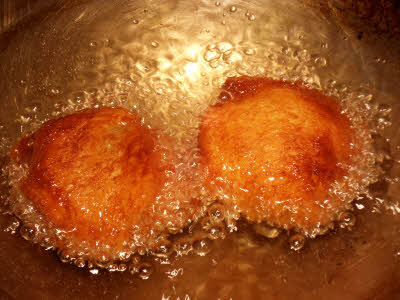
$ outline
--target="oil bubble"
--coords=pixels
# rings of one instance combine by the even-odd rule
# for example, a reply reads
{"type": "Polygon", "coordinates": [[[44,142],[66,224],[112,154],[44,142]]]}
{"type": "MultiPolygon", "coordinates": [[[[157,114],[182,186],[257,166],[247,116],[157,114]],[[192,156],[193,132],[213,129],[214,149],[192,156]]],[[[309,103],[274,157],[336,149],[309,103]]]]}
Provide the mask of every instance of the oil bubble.
{"type": "Polygon", "coordinates": [[[20,229],[20,233],[21,235],[25,240],[32,241],[35,239],[36,235],[36,230],[33,228],[26,225],[23,225],[20,229]]]}
{"type": "Polygon", "coordinates": [[[129,274],[130,273],[133,275],[137,273],[138,272],[138,268],[136,264],[130,264],[128,267],[129,274]]]}
{"type": "Polygon", "coordinates": [[[80,92],[76,92],[72,94],[73,101],[76,103],[81,103],[85,98],[85,93],[82,91],[78,91],[80,92]]]}
{"type": "Polygon", "coordinates": [[[119,259],[122,261],[128,261],[131,257],[131,253],[129,252],[120,252],[119,255],[119,259]]]}
{"type": "Polygon", "coordinates": [[[286,55],[289,55],[291,53],[291,49],[285,46],[285,47],[282,48],[281,52],[286,55]]]}
{"type": "Polygon", "coordinates": [[[215,49],[211,49],[206,51],[203,57],[205,61],[210,62],[216,59],[219,59],[221,55],[221,53],[215,49]]]}
{"type": "Polygon", "coordinates": [[[200,223],[201,223],[201,227],[205,230],[207,230],[212,226],[212,222],[210,217],[206,217],[202,219],[200,223]]]}
{"type": "Polygon", "coordinates": [[[266,55],[268,59],[269,60],[273,62],[275,62],[277,59],[277,55],[273,53],[267,53],[267,55],[266,55]]]}
{"type": "Polygon", "coordinates": [[[117,266],[119,265],[113,262],[112,262],[107,265],[107,269],[109,272],[113,272],[118,271],[119,266],[117,266]]]}
{"type": "Polygon", "coordinates": [[[305,62],[309,61],[310,59],[310,55],[308,51],[304,49],[302,50],[297,52],[297,56],[300,61],[305,62]]]}
{"type": "Polygon", "coordinates": [[[344,212],[340,214],[339,219],[339,226],[342,227],[340,228],[351,227],[355,225],[356,219],[355,215],[351,212],[344,212]]]}
{"type": "Polygon", "coordinates": [[[167,240],[160,243],[153,252],[153,253],[156,257],[163,258],[170,256],[173,250],[172,244],[171,242],[167,240]]]}
{"type": "Polygon", "coordinates": [[[216,7],[220,6],[221,3],[218,1],[216,1],[215,4],[215,6],[218,6],[216,7]]]}
{"type": "Polygon", "coordinates": [[[240,218],[240,213],[236,211],[234,211],[230,213],[230,218],[233,220],[238,221],[240,218]]]}
{"type": "Polygon", "coordinates": [[[360,210],[364,209],[365,207],[363,204],[359,203],[355,203],[356,208],[360,210]]]}
{"type": "Polygon", "coordinates": [[[57,254],[61,262],[65,263],[69,263],[73,258],[73,254],[67,250],[59,250],[57,254]]]}
{"type": "Polygon", "coordinates": [[[248,16],[248,20],[250,21],[254,21],[256,19],[255,15],[252,14],[248,16]]]}
{"type": "Polygon", "coordinates": [[[192,244],[194,252],[198,255],[200,256],[204,256],[208,254],[211,250],[212,243],[210,239],[204,238],[206,239],[199,239],[195,240],[192,244]]]}
{"type": "Polygon", "coordinates": [[[228,42],[221,42],[217,44],[217,49],[222,53],[224,53],[232,49],[232,45],[228,42]]]}
{"type": "Polygon", "coordinates": [[[97,269],[90,269],[89,272],[94,275],[98,275],[99,274],[99,270],[97,269]]]}
{"type": "Polygon", "coordinates": [[[255,50],[251,48],[246,48],[244,51],[245,54],[249,56],[251,56],[255,54],[255,50]]]}
{"type": "Polygon", "coordinates": [[[235,7],[234,5],[230,7],[230,12],[232,12],[232,13],[237,11],[236,5],[235,7]]]}
{"type": "Polygon", "coordinates": [[[182,240],[184,241],[182,241],[175,243],[174,247],[177,255],[180,256],[186,255],[193,249],[191,243],[188,241],[182,240]]]}
{"type": "Polygon", "coordinates": [[[153,41],[152,43],[151,41],[151,46],[155,48],[156,48],[160,45],[159,44],[157,41],[153,41]]]}
{"type": "Polygon", "coordinates": [[[153,266],[148,263],[143,263],[138,267],[137,272],[138,270],[138,275],[141,279],[146,280],[150,278],[153,272],[153,266]]]}
{"type": "Polygon", "coordinates": [[[55,87],[54,87],[50,89],[50,94],[53,95],[57,95],[61,94],[61,88],[55,87]]]}
{"type": "Polygon", "coordinates": [[[267,238],[273,239],[274,238],[278,237],[280,233],[280,230],[277,228],[264,224],[254,224],[253,227],[254,231],[258,234],[267,238]]]}
{"type": "Polygon", "coordinates": [[[42,109],[42,105],[43,107],[42,103],[34,101],[31,105],[28,105],[25,109],[26,112],[31,113],[37,113],[41,111],[42,109]]]}
{"type": "Polygon", "coordinates": [[[109,262],[105,255],[102,256],[98,259],[95,261],[95,265],[100,268],[105,268],[108,264],[109,262]]]}
{"type": "MultiPolygon", "coordinates": [[[[228,101],[232,99],[232,95],[229,92],[223,91],[220,93],[220,97],[221,101],[228,101]]],[[[222,216],[223,218],[223,213],[222,216]]],[[[209,213],[210,215],[210,212],[209,213]]]]}
{"type": "Polygon", "coordinates": [[[49,239],[51,238],[45,238],[40,241],[40,246],[45,250],[53,250],[54,248],[54,243],[49,239]]]}
{"type": "Polygon", "coordinates": [[[78,258],[74,261],[74,265],[78,267],[79,268],[84,268],[86,266],[86,262],[84,258],[78,257],[80,258],[78,258]]]}
{"type": "Polygon", "coordinates": [[[173,226],[171,223],[170,226],[167,227],[167,229],[169,233],[174,235],[175,234],[179,233],[181,230],[181,228],[177,226],[173,226]]]}
{"type": "Polygon", "coordinates": [[[32,119],[31,118],[29,115],[21,115],[19,119],[16,119],[16,123],[17,122],[21,124],[26,124],[30,123],[32,119]]]}
{"type": "Polygon", "coordinates": [[[207,230],[205,231],[208,233],[208,237],[212,240],[218,239],[219,238],[224,239],[225,237],[225,231],[224,226],[220,225],[215,225],[213,226],[207,230]]]}
{"type": "Polygon", "coordinates": [[[322,235],[324,235],[328,233],[328,232],[334,228],[334,224],[332,223],[328,224],[323,226],[321,226],[318,228],[318,232],[317,234],[321,236],[322,235]]]}
{"type": "Polygon", "coordinates": [[[142,259],[140,255],[136,254],[132,256],[130,260],[131,264],[135,264],[136,266],[140,264],[138,263],[140,263],[142,259]]]}
{"type": "Polygon", "coordinates": [[[380,57],[376,57],[375,60],[378,64],[379,63],[385,64],[386,63],[386,59],[380,57]]]}
{"type": "Polygon", "coordinates": [[[389,115],[390,115],[390,114],[392,110],[391,106],[387,104],[379,104],[378,109],[380,116],[385,117],[389,115]]]}
{"type": "Polygon", "coordinates": [[[305,241],[305,236],[301,234],[293,234],[289,239],[290,248],[295,251],[298,251],[304,247],[305,241]]]}
{"type": "Polygon", "coordinates": [[[138,247],[137,250],[138,254],[142,256],[144,256],[145,255],[147,251],[146,248],[142,247],[138,247]]]}
{"type": "Polygon", "coordinates": [[[223,59],[226,64],[234,64],[241,61],[243,59],[241,55],[238,53],[233,51],[229,51],[225,53],[224,52],[223,59]]]}
{"type": "Polygon", "coordinates": [[[132,22],[133,24],[137,24],[140,22],[136,19],[133,19],[132,22]]]}
{"type": "Polygon", "coordinates": [[[12,217],[10,221],[9,220],[9,225],[7,226],[6,231],[12,233],[10,234],[15,234],[17,230],[20,225],[20,221],[15,217],[12,217]]]}
{"type": "Polygon", "coordinates": [[[94,95],[98,93],[98,89],[93,87],[91,88],[86,89],[86,92],[91,95],[94,95]]]}
{"type": "Polygon", "coordinates": [[[210,65],[211,68],[217,68],[219,65],[219,63],[217,59],[213,60],[212,60],[209,65],[210,65]]]}
{"type": "Polygon", "coordinates": [[[125,272],[127,269],[128,268],[126,264],[124,263],[120,263],[118,266],[118,271],[121,272],[125,272]]]}
{"type": "Polygon", "coordinates": [[[206,49],[209,50],[213,50],[217,48],[216,44],[208,44],[206,49]]]}
{"type": "Polygon", "coordinates": [[[327,64],[327,60],[323,57],[317,57],[315,60],[316,65],[320,67],[325,67],[327,64]]]}
{"type": "Polygon", "coordinates": [[[137,61],[136,66],[137,70],[141,73],[149,73],[155,70],[157,66],[157,62],[153,60],[149,59],[147,60],[141,60],[137,61]]]}

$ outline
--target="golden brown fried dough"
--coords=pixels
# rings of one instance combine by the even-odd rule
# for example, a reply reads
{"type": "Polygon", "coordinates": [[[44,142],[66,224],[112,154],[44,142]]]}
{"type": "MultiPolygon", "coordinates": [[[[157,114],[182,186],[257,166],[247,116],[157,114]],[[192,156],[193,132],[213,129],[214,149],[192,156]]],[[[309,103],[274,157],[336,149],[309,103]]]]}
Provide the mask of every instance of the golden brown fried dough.
{"type": "MultiPolygon", "coordinates": [[[[22,164],[27,164],[27,174],[19,183],[20,188],[27,198],[31,200],[45,218],[58,228],[67,231],[68,238],[60,243],[85,241],[93,248],[109,247],[113,252],[127,250],[132,239],[132,227],[142,226],[141,231],[152,230],[143,225],[144,211],[153,204],[165,181],[165,167],[161,163],[162,155],[166,154],[155,142],[156,138],[153,132],[142,125],[140,119],[136,114],[120,108],[100,108],[87,110],[55,120],[48,121],[33,134],[22,139],[15,147],[12,153],[12,161],[22,164]]],[[[151,226],[156,220],[152,223],[146,220],[146,225],[151,226]]],[[[59,244],[60,249],[64,244],[59,244]]]]}
{"type": "Polygon", "coordinates": [[[329,193],[333,181],[340,180],[347,172],[337,164],[345,164],[350,162],[352,133],[349,120],[342,114],[336,101],[316,91],[306,89],[297,84],[293,84],[262,78],[239,77],[227,79],[220,97],[222,101],[207,110],[200,128],[199,143],[202,163],[205,168],[206,186],[211,194],[232,205],[236,205],[245,217],[254,222],[265,221],[272,225],[306,233],[310,233],[319,226],[325,225],[336,218],[346,205],[338,197],[329,193]]]}

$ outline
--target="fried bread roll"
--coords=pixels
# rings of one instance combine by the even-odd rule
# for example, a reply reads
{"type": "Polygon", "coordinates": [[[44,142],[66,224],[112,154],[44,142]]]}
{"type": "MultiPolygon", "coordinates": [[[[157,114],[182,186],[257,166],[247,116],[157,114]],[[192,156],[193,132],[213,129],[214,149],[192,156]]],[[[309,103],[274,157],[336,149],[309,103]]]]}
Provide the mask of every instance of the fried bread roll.
{"type": "Polygon", "coordinates": [[[205,184],[210,194],[231,206],[236,206],[248,220],[256,222],[266,222],[274,226],[310,234],[317,228],[335,220],[346,205],[339,197],[329,191],[333,183],[342,179],[347,171],[340,166],[350,163],[352,134],[349,120],[341,113],[337,101],[314,90],[309,90],[297,84],[293,84],[262,78],[239,77],[227,79],[220,97],[220,102],[207,110],[200,126],[199,143],[201,159],[205,174],[205,184]]]}
{"type": "Polygon", "coordinates": [[[86,243],[89,248],[108,249],[112,253],[129,250],[133,241],[133,228],[139,228],[139,232],[151,232],[158,216],[149,216],[148,212],[159,197],[163,186],[167,180],[165,172],[169,166],[161,161],[167,150],[156,143],[157,138],[153,131],[143,126],[138,115],[121,108],[105,108],[89,109],[55,120],[48,121],[32,135],[24,137],[13,149],[11,157],[12,162],[26,166],[26,175],[19,181],[19,188],[45,218],[60,230],[65,231],[66,238],[58,242],[58,247],[62,249],[69,243],[86,243]]]}

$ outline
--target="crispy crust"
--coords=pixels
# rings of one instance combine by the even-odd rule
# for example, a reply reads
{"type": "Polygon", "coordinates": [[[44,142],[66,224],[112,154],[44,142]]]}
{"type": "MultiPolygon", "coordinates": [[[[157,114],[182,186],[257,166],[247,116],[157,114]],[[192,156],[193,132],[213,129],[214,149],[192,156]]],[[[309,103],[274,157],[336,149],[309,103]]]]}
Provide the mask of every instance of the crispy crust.
{"type": "Polygon", "coordinates": [[[205,174],[205,185],[211,194],[232,205],[236,205],[247,219],[257,222],[266,221],[272,225],[309,233],[317,227],[336,219],[339,212],[346,206],[337,196],[327,194],[334,180],[340,180],[347,172],[337,165],[350,163],[352,132],[349,121],[340,111],[337,101],[316,91],[306,89],[297,84],[293,84],[262,78],[239,77],[227,79],[220,96],[220,103],[207,109],[200,127],[199,144],[201,159],[205,174]],[[229,196],[226,201],[221,198],[221,192],[229,196]]]}
{"type": "MultiPolygon", "coordinates": [[[[19,186],[25,195],[47,219],[61,229],[69,232],[69,239],[76,242],[87,241],[91,247],[110,247],[115,251],[121,251],[129,248],[133,226],[142,224],[145,209],[152,205],[166,179],[163,167],[160,162],[164,152],[155,143],[155,136],[152,131],[141,125],[140,118],[135,114],[120,108],[100,108],[87,110],[55,120],[48,121],[32,135],[24,137],[13,149],[11,157],[14,162],[28,165],[28,175],[20,181],[19,186]]],[[[151,229],[143,226],[143,231],[151,229]]],[[[64,240],[58,246],[63,247],[64,240]]]]}

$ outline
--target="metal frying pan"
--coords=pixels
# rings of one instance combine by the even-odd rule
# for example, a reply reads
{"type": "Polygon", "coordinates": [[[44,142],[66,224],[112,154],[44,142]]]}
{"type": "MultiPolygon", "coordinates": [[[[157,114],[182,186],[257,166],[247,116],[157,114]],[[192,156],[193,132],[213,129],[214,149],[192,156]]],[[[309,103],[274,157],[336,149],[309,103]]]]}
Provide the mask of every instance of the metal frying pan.
{"type": "MultiPolygon", "coordinates": [[[[131,107],[136,104],[151,122],[175,124],[177,118],[193,126],[196,117],[186,114],[188,108],[199,113],[212,102],[227,76],[240,74],[304,80],[314,87],[354,99],[348,103],[370,105],[358,108],[362,114],[370,114],[375,120],[373,132],[378,165],[384,170],[378,181],[369,188],[370,195],[354,201],[355,224],[351,229],[339,227],[329,234],[307,242],[301,252],[290,251],[285,233],[271,240],[258,234],[246,223],[238,222],[238,232],[226,233],[224,239],[213,240],[206,252],[194,251],[187,256],[171,260],[148,258],[152,266],[152,274],[147,280],[126,272],[80,269],[74,265],[61,263],[56,253],[26,241],[20,236],[21,224],[3,208],[0,217],[0,299],[285,299],[395,299],[400,297],[400,205],[400,133],[400,88],[398,81],[400,75],[399,1],[324,1],[258,0],[190,1],[78,0],[26,1],[4,0],[0,4],[0,85],[0,154],[2,166],[6,166],[9,148],[22,134],[33,130],[46,120],[84,108],[104,103],[131,107]],[[170,106],[163,118],[152,118],[149,112],[162,110],[166,103],[170,106]],[[172,94],[177,101],[169,102],[172,94]]],[[[8,199],[7,178],[2,174],[1,201],[8,199]]],[[[179,132],[180,126],[170,127],[179,132]]]]}

